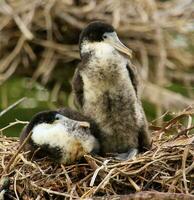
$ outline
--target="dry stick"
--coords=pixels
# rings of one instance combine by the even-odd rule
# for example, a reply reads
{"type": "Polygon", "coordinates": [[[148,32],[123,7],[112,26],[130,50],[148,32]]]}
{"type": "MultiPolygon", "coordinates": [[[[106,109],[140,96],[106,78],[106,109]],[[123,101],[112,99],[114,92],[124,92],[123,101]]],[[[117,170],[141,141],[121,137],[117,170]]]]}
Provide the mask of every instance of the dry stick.
{"type": "Polygon", "coordinates": [[[49,194],[54,194],[60,196],[62,196],[70,198],[72,197],[76,199],[80,199],[78,197],[74,196],[68,194],[55,191],[42,187],[41,187],[37,185],[33,182],[31,180],[30,184],[35,187],[48,193],[49,194]]]}
{"type": "MultiPolygon", "coordinates": [[[[62,164],[61,163],[61,167],[65,173],[65,174],[67,181],[67,185],[68,191],[70,187],[71,189],[71,185],[73,185],[73,182],[72,182],[70,177],[69,176],[67,171],[66,170],[64,165],[62,164]]],[[[72,189],[72,191],[70,192],[74,193],[79,197],[78,193],[77,192],[77,191],[72,189]]],[[[76,187],[76,185],[73,186],[76,187]]],[[[72,197],[72,194],[71,195],[72,197]]]]}
{"type": "Polygon", "coordinates": [[[30,132],[21,145],[16,152],[12,157],[6,167],[4,171],[4,173],[8,174],[9,170],[10,167],[16,158],[17,156],[24,147],[27,142],[30,138],[32,134],[32,132],[30,132]]]}
{"type": "Polygon", "coordinates": [[[1,132],[17,124],[27,124],[30,122],[26,121],[21,121],[16,119],[16,121],[15,122],[11,122],[10,124],[6,126],[1,129],[0,128],[0,132],[1,132]]]}
{"type": "Polygon", "coordinates": [[[182,164],[182,171],[183,181],[186,193],[187,195],[189,193],[188,186],[187,187],[187,182],[185,170],[186,166],[186,162],[189,151],[189,146],[187,146],[184,151],[183,153],[182,164]]]}
{"type": "Polygon", "coordinates": [[[17,170],[16,175],[14,179],[14,190],[17,200],[19,200],[19,197],[17,191],[17,180],[18,176],[18,172],[17,170]]]}
{"type": "MultiPolygon", "coordinates": [[[[192,116],[190,115],[188,115],[188,120],[187,129],[190,128],[191,128],[192,124],[192,116]]],[[[189,131],[186,132],[187,137],[188,137],[189,131]]]]}
{"type": "MultiPolygon", "coordinates": [[[[175,174],[173,178],[168,178],[170,179],[166,180],[166,184],[167,183],[172,180],[178,180],[178,177],[179,179],[182,175],[182,171],[183,170],[179,169],[176,174],[175,174]]],[[[186,175],[191,171],[194,169],[194,161],[191,165],[186,168],[185,169],[185,175],[186,175]]]]}
{"type": "Polygon", "coordinates": [[[42,196],[38,195],[35,200],[41,200],[41,197],[42,196]]]}
{"type": "Polygon", "coordinates": [[[29,30],[25,24],[19,16],[19,15],[16,14],[13,9],[10,5],[4,2],[4,4],[2,6],[3,8],[6,12],[7,13],[12,16],[12,17],[19,28],[24,35],[27,39],[32,40],[34,36],[33,35],[30,30],[29,30]]]}
{"type": "Polygon", "coordinates": [[[155,174],[151,179],[152,180],[149,180],[143,188],[143,190],[145,190],[149,189],[150,184],[154,181],[154,180],[160,173],[159,172],[155,174]]]}
{"type": "Polygon", "coordinates": [[[61,168],[62,168],[65,174],[67,181],[66,180],[67,186],[68,190],[72,184],[72,182],[68,174],[68,173],[63,164],[61,164],[61,168]]]}
{"type": "Polygon", "coordinates": [[[134,170],[130,172],[125,172],[118,169],[119,172],[124,175],[132,175],[140,173],[142,171],[152,164],[156,162],[161,160],[162,159],[157,159],[155,160],[150,162],[146,164],[142,167],[137,169],[138,170],[134,170]]]}
{"type": "Polygon", "coordinates": [[[111,178],[111,176],[116,169],[117,168],[112,168],[114,169],[111,169],[107,175],[101,182],[94,190],[93,193],[94,194],[100,189],[105,187],[108,183],[111,178]]]}
{"type": "Polygon", "coordinates": [[[7,108],[1,112],[0,113],[0,117],[1,117],[10,110],[12,109],[25,100],[26,100],[26,97],[24,97],[20,99],[13,104],[11,105],[7,108]]]}
{"type": "Polygon", "coordinates": [[[166,108],[164,109],[169,109],[176,108],[180,110],[180,108],[182,109],[190,105],[194,105],[194,101],[191,99],[178,94],[162,87],[155,84],[149,83],[151,82],[146,82],[145,85],[143,96],[144,98],[155,105],[157,105],[159,100],[162,101],[162,107],[166,108]],[[154,93],[156,95],[151,95],[154,93]]]}
{"type": "Polygon", "coordinates": [[[141,188],[134,182],[136,181],[132,181],[134,180],[130,177],[128,177],[128,179],[131,184],[135,189],[137,192],[141,191],[141,188]]]}
{"type": "Polygon", "coordinates": [[[78,187],[79,186],[88,180],[91,180],[89,179],[93,176],[93,172],[92,172],[86,176],[77,183],[78,187]]]}
{"type": "Polygon", "coordinates": [[[177,135],[176,135],[171,139],[169,141],[173,140],[173,141],[180,137],[182,135],[187,135],[189,139],[189,137],[187,133],[191,130],[194,129],[194,125],[190,127],[180,131],[180,133],[179,131],[177,135]]]}
{"type": "Polygon", "coordinates": [[[85,192],[80,198],[81,200],[88,199],[90,198],[85,198],[91,195],[93,193],[94,189],[95,188],[91,188],[91,189],[85,192]]]}
{"type": "Polygon", "coordinates": [[[9,68],[3,73],[2,74],[1,76],[0,74],[0,83],[4,82],[4,81],[8,80],[9,76],[10,78],[12,74],[13,75],[18,66],[18,65],[20,61],[20,59],[19,58],[15,58],[17,59],[13,60],[12,64],[11,62],[9,68]]]}
{"type": "Polygon", "coordinates": [[[27,165],[28,165],[34,168],[35,169],[37,169],[36,165],[30,161],[26,160],[23,155],[24,154],[20,154],[20,158],[26,166],[27,165]]]}
{"type": "Polygon", "coordinates": [[[1,60],[0,65],[1,65],[0,72],[2,72],[7,69],[13,60],[17,57],[21,50],[25,42],[25,39],[23,35],[18,39],[18,41],[15,47],[12,52],[9,53],[5,59],[1,59],[0,62],[1,60]]]}
{"type": "Polygon", "coordinates": [[[106,160],[102,163],[104,164],[102,165],[96,169],[91,179],[89,186],[92,187],[93,186],[97,176],[100,170],[103,170],[105,168],[106,170],[106,167],[107,163],[111,160],[106,160]]]}

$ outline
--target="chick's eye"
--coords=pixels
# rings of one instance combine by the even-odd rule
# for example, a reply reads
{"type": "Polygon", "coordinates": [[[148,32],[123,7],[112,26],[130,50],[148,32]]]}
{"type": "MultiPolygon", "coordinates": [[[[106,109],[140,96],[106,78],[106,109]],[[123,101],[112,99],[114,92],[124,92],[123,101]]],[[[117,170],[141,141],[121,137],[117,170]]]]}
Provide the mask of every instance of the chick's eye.
{"type": "Polygon", "coordinates": [[[106,39],[108,37],[105,35],[103,35],[103,39],[106,39]]]}
{"type": "Polygon", "coordinates": [[[56,115],[55,120],[59,120],[60,119],[58,115],[57,117],[56,115]]]}

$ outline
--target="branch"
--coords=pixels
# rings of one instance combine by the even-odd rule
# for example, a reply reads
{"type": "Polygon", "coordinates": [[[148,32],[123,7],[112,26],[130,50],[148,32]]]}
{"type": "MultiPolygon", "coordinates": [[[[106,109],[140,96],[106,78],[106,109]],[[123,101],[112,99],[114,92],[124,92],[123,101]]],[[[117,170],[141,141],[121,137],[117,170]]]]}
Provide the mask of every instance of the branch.
{"type": "Polygon", "coordinates": [[[26,97],[24,97],[20,99],[13,104],[11,105],[7,108],[1,112],[0,113],[0,117],[1,117],[10,110],[12,109],[25,100],[26,100],[26,97]]]}
{"type": "Polygon", "coordinates": [[[179,109],[179,110],[194,104],[194,100],[191,99],[183,96],[183,95],[173,92],[169,90],[153,84],[147,82],[143,91],[143,98],[148,101],[156,105],[158,105],[162,106],[165,110],[179,109]]]}

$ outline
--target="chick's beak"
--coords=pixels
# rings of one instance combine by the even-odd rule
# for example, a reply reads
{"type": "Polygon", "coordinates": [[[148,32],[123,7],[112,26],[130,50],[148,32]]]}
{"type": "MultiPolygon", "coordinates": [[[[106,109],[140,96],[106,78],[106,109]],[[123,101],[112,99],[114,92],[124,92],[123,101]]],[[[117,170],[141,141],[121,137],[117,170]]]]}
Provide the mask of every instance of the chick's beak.
{"type": "Polygon", "coordinates": [[[127,55],[131,58],[132,56],[132,50],[125,46],[119,39],[116,33],[117,32],[114,32],[110,33],[105,33],[106,39],[103,40],[110,44],[116,49],[121,52],[127,55]]]}
{"type": "Polygon", "coordinates": [[[78,123],[80,127],[89,128],[90,128],[90,124],[88,122],[84,121],[79,121],[78,123]]]}

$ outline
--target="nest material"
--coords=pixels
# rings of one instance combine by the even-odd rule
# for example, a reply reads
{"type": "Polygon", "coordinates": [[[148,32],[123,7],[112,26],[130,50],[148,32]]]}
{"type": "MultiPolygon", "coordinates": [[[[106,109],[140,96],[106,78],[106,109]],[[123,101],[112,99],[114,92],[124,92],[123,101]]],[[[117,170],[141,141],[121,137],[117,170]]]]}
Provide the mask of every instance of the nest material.
{"type": "Polygon", "coordinates": [[[122,41],[133,50],[133,62],[136,66],[140,66],[142,77],[150,83],[145,85],[144,98],[150,102],[165,109],[174,108],[184,108],[193,103],[193,92],[190,87],[194,82],[192,73],[194,62],[192,48],[194,47],[193,32],[194,2],[191,0],[173,0],[169,1],[157,0],[146,0],[142,1],[136,0],[95,0],[97,1],[89,0],[37,0],[33,1],[23,0],[12,0],[4,1],[0,1],[0,16],[1,20],[0,29],[0,85],[15,73],[29,76],[39,80],[44,84],[50,82],[54,83],[53,89],[55,94],[61,93],[60,88],[63,86],[64,80],[69,79],[68,69],[75,66],[79,59],[78,46],[77,46],[80,31],[90,22],[96,20],[103,20],[113,25],[116,29],[122,41]],[[177,82],[183,84],[187,89],[187,98],[165,89],[165,83],[175,83],[177,82]],[[163,91],[159,94],[156,92],[153,99],[153,90],[158,90],[163,91]]]}
{"type": "Polygon", "coordinates": [[[111,200],[114,196],[131,194],[128,196],[121,196],[118,198],[141,199],[194,199],[194,129],[191,118],[194,114],[194,109],[188,108],[173,119],[167,122],[161,127],[151,126],[153,133],[153,146],[151,150],[137,156],[135,159],[121,162],[109,158],[93,157],[89,155],[85,155],[85,162],[70,165],[66,166],[50,162],[47,158],[41,160],[33,161],[27,160],[24,153],[18,151],[18,139],[14,138],[10,138],[3,136],[0,137],[0,169],[1,177],[10,177],[11,185],[7,194],[13,196],[19,199],[48,199],[46,198],[59,199],[62,197],[69,199],[76,199],[93,197],[94,198],[105,195],[110,197],[111,200]],[[165,194],[161,194],[156,192],[168,192],[165,194]],[[144,191],[152,191],[147,193],[144,191]]]}

